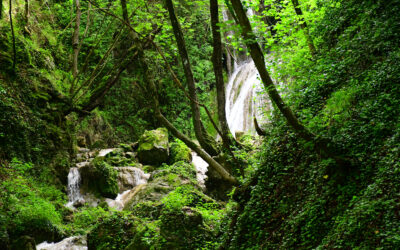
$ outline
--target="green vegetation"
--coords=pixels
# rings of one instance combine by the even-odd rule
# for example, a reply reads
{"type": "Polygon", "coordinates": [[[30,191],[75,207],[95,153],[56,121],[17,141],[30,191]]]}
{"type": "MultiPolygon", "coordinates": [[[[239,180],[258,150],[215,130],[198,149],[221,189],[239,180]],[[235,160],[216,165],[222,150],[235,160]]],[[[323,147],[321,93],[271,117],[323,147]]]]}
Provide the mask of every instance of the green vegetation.
{"type": "MultiPolygon", "coordinates": [[[[33,1],[13,0],[0,3],[0,249],[29,249],[42,242],[57,242],[70,236],[85,235],[89,249],[400,249],[400,47],[400,3],[396,0],[381,1],[333,0],[224,0],[86,1],[33,1]],[[264,102],[262,136],[238,131],[236,140],[224,131],[220,87],[222,78],[226,84],[236,66],[250,61],[254,61],[264,85],[263,98],[270,98],[272,108],[264,102]],[[73,166],[80,173],[79,190],[83,198],[68,208],[68,173],[73,166]],[[192,162],[192,151],[209,163],[205,189],[192,162]],[[222,31],[222,54],[218,54],[218,28],[222,31]],[[114,147],[106,156],[98,156],[99,150],[114,147]],[[217,24],[211,22],[212,13],[220,18],[217,24]],[[226,139],[222,142],[215,139],[219,133],[226,139]],[[127,187],[132,188],[114,201],[127,187]],[[121,206],[109,206],[113,201],[121,206]],[[218,76],[218,67],[224,72],[218,76]]],[[[241,81],[239,90],[245,88],[245,81],[241,81]]],[[[238,99],[238,91],[231,96],[238,99]]]]}

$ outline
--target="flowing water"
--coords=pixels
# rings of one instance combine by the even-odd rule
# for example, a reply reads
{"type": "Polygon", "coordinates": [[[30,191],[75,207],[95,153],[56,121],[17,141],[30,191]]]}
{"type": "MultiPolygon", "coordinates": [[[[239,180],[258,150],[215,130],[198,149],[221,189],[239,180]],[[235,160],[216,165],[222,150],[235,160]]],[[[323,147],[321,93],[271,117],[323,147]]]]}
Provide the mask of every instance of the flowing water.
{"type": "Polygon", "coordinates": [[[68,195],[69,201],[66,206],[72,208],[74,204],[74,203],[83,201],[83,197],[81,193],[80,192],[80,186],[81,178],[78,167],[74,167],[70,169],[68,176],[68,195]]]}
{"type": "Polygon", "coordinates": [[[74,236],[65,239],[57,243],[52,243],[44,242],[36,246],[36,250],[86,250],[88,249],[85,237],[78,236],[74,236]]]}
{"type": "Polygon", "coordinates": [[[226,88],[226,109],[227,121],[232,134],[235,136],[235,132],[247,132],[251,134],[255,134],[254,117],[256,117],[258,121],[262,121],[262,107],[266,102],[262,93],[262,86],[257,69],[252,60],[243,63],[235,68],[226,88]]]}

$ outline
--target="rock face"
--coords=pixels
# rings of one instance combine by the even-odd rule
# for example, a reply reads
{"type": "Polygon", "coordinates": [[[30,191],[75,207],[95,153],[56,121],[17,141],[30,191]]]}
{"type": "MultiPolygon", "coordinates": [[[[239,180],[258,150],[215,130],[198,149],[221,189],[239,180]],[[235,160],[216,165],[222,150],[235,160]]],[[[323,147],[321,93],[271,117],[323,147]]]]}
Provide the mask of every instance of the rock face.
{"type": "Polygon", "coordinates": [[[118,180],[119,192],[122,192],[133,188],[141,184],[145,184],[149,178],[151,174],[145,174],[141,169],[134,167],[117,167],[119,168],[115,168],[118,172],[118,180]]]}
{"type": "Polygon", "coordinates": [[[139,160],[142,164],[153,165],[159,165],[163,163],[167,162],[169,154],[168,131],[164,128],[158,128],[158,129],[145,132],[141,137],[139,141],[138,156],[139,160]]]}

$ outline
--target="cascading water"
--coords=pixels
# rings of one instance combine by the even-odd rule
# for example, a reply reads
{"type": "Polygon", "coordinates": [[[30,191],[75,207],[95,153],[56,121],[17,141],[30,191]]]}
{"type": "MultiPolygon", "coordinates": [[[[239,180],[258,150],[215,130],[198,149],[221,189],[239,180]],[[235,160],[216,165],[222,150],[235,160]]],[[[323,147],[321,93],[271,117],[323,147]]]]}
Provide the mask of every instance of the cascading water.
{"type": "Polygon", "coordinates": [[[57,243],[52,243],[44,242],[40,244],[39,243],[36,247],[37,250],[86,250],[89,248],[85,245],[87,245],[86,238],[81,236],[74,236],[65,239],[57,243]]]}
{"type": "Polygon", "coordinates": [[[80,192],[80,184],[81,178],[78,167],[74,167],[70,169],[68,176],[68,195],[69,201],[66,206],[72,208],[75,203],[83,201],[83,197],[81,193],[80,192]]]}
{"type": "Polygon", "coordinates": [[[241,131],[255,134],[255,128],[253,118],[256,117],[258,121],[262,120],[261,110],[262,104],[266,102],[263,97],[262,92],[262,88],[257,69],[252,60],[245,62],[237,67],[235,69],[229,80],[226,90],[226,112],[228,124],[232,134],[235,136],[235,132],[241,131]]]}

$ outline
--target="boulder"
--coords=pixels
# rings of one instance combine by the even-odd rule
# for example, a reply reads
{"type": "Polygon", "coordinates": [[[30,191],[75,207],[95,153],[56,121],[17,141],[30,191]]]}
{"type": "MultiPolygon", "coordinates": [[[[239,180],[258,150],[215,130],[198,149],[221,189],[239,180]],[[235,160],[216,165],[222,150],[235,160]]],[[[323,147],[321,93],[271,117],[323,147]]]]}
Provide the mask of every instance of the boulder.
{"type": "Polygon", "coordinates": [[[11,249],[20,250],[36,250],[36,244],[35,239],[29,236],[22,236],[15,240],[11,246],[11,249]]]}
{"type": "Polygon", "coordinates": [[[110,198],[114,199],[117,195],[119,190],[118,185],[118,179],[117,181],[118,172],[104,160],[104,157],[96,157],[89,165],[84,166],[79,169],[81,176],[82,183],[81,184],[82,193],[91,192],[98,194],[104,197],[110,198]]]}
{"type": "Polygon", "coordinates": [[[169,154],[168,131],[164,128],[157,128],[159,129],[149,131],[145,131],[139,140],[138,156],[139,160],[142,164],[151,165],[159,165],[163,163],[167,162],[169,154]]]}
{"type": "Polygon", "coordinates": [[[170,164],[172,164],[179,161],[183,161],[188,163],[192,162],[192,156],[191,151],[182,141],[178,140],[174,141],[176,142],[171,143],[170,148],[170,164]]]}

